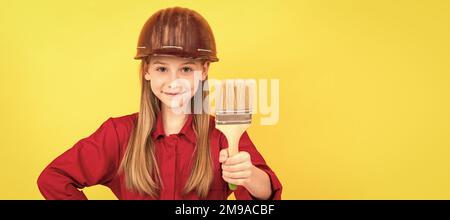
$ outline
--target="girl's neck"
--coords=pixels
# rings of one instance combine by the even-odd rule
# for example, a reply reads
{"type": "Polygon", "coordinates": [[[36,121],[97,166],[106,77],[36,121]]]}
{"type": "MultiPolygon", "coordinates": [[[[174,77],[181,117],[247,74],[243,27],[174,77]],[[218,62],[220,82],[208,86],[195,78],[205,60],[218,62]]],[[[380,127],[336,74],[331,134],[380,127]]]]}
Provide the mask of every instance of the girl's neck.
{"type": "Polygon", "coordinates": [[[167,136],[173,134],[178,134],[183,127],[188,117],[189,116],[183,113],[184,112],[177,113],[162,103],[161,106],[162,116],[164,131],[167,136]]]}

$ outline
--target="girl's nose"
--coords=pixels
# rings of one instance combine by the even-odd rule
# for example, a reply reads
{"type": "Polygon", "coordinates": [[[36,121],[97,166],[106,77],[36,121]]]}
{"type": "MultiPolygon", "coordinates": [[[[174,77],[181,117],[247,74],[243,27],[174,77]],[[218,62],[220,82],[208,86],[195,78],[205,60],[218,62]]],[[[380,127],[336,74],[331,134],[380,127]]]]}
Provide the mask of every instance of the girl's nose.
{"type": "Polygon", "coordinates": [[[182,86],[176,81],[178,80],[173,80],[168,84],[168,88],[171,89],[178,89],[182,86]]]}

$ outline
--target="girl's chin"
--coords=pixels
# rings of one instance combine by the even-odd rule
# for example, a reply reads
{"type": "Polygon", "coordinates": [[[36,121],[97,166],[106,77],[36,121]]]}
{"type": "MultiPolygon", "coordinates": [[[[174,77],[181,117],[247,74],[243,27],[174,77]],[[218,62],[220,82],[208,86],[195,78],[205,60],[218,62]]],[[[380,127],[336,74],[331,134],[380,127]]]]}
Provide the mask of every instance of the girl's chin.
{"type": "Polygon", "coordinates": [[[167,101],[164,101],[162,102],[168,110],[170,110],[174,112],[175,113],[183,113],[183,112],[186,108],[186,103],[180,102],[175,102],[171,100],[167,101]]]}

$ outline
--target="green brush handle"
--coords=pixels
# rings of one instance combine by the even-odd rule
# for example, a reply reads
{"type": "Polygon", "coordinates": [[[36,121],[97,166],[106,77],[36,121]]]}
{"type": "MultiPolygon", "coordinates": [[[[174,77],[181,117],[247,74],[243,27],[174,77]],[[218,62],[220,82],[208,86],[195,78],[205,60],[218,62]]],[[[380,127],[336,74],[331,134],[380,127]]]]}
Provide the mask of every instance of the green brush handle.
{"type": "Polygon", "coordinates": [[[229,189],[233,191],[237,189],[237,186],[234,184],[228,183],[229,189]]]}

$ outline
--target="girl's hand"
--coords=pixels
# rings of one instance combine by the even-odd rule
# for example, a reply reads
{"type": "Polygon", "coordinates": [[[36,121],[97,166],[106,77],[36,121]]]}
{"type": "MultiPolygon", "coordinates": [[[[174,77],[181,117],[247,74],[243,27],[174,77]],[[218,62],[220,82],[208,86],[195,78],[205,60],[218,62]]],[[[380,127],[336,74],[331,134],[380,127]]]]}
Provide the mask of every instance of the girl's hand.
{"type": "Polygon", "coordinates": [[[241,151],[234,155],[230,157],[228,155],[228,149],[224,149],[220,151],[219,162],[222,163],[222,177],[226,182],[237,185],[241,185],[245,187],[249,184],[252,176],[254,167],[251,161],[251,158],[249,152],[241,151]]]}

